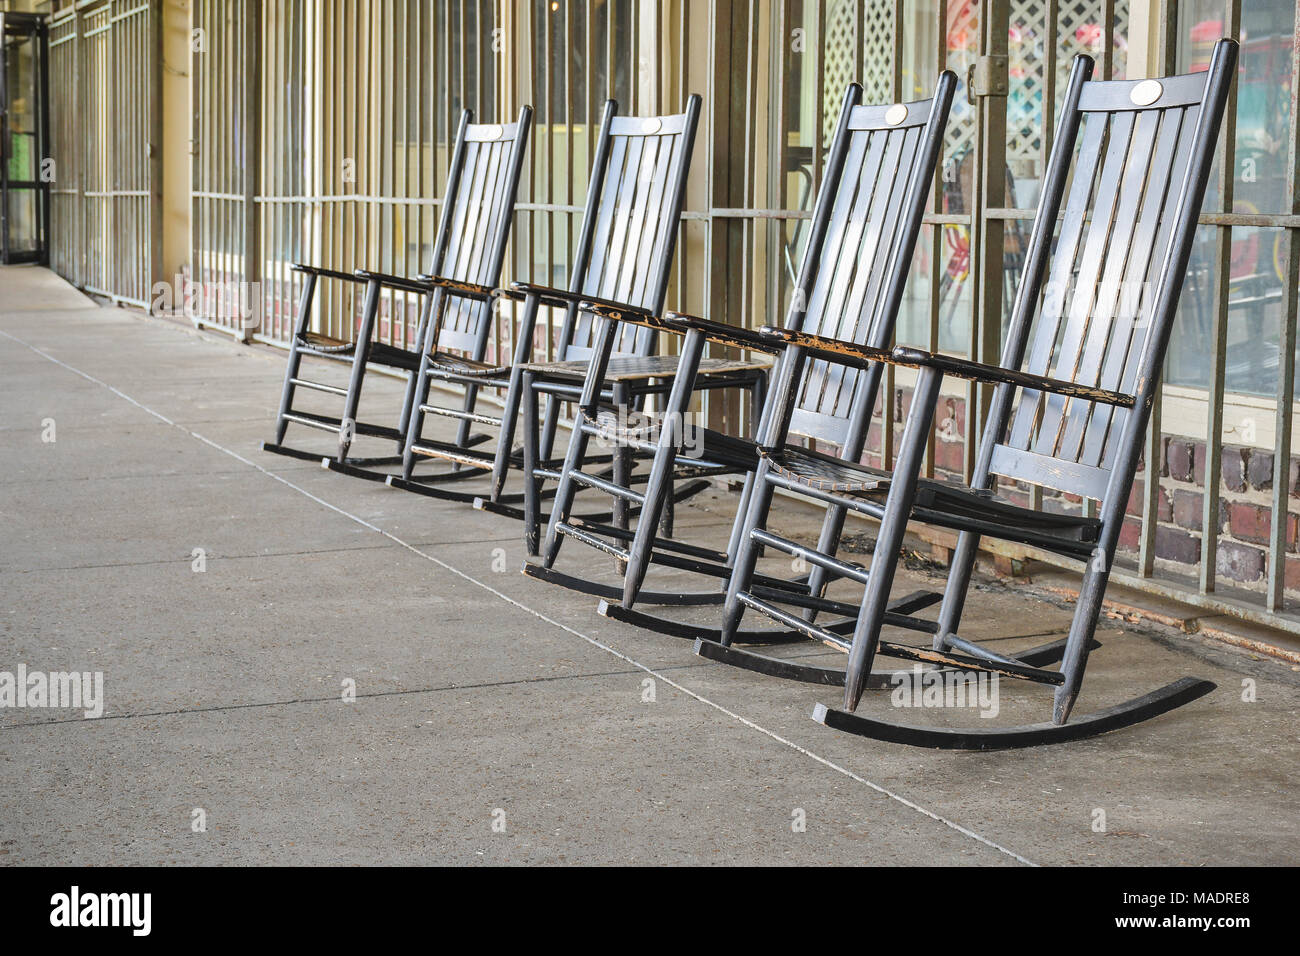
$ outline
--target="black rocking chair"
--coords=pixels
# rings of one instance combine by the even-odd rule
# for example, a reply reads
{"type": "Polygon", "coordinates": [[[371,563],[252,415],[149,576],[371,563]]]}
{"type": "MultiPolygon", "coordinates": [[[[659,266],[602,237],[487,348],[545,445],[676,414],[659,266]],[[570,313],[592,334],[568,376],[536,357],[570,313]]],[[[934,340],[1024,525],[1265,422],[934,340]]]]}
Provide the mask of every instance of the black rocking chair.
{"type": "MultiPolygon", "coordinates": [[[[297,263],[292,268],[306,275],[291,343],[274,443],[263,443],[263,450],[302,459],[320,461],[332,469],[381,482],[388,476],[377,467],[401,464],[402,454],[352,459],[347,454],[357,435],[393,440],[402,451],[416,395],[421,356],[436,348],[464,352],[464,362],[480,363],[487,347],[495,290],[500,274],[531,124],[532,109],[524,106],[513,125],[474,124],[471,110],[463,112],[451,159],[444,201],[429,274],[410,279],[366,270],[349,273],[297,263]],[[309,330],[318,278],[366,285],[362,314],[355,341],[337,339],[309,330]],[[408,382],[396,427],[356,421],[365,374],[371,363],[407,372],[408,382]],[[378,319],[381,291],[385,288],[421,296],[421,317],[415,339],[418,349],[407,349],[372,340],[378,319]],[[351,361],[351,373],[347,389],[299,377],[303,356],[351,361]],[[286,430],[291,423],[335,433],[338,440],[334,455],[283,445],[286,430]],[[299,387],[343,397],[343,414],[337,418],[293,408],[294,395],[299,387]]],[[[477,395],[467,388],[456,445],[467,448],[487,437],[469,435],[477,395]]]]}
{"type": "MultiPolygon", "coordinates": [[[[666,293],[701,103],[699,95],[690,95],[684,113],[650,118],[617,116],[615,101],[606,102],[589,182],[585,214],[568,290],[518,281],[500,296],[522,303],[513,362],[473,367],[433,360],[423,370],[407,436],[402,478],[389,477],[390,485],[433,497],[466,502],[504,504],[524,497],[503,492],[509,470],[523,467],[523,453],[513,446],[525,375],[533,354],[535,324],[540,306],[565,310],[556,343],[557,364],[576,369],[580,381],[592,352],[594,330],[590,317],[578,311],[585,302],[640,309],[658,316],[666,293]],[[476,415],[474,420],[499,427],[495,454],[481,453],[424,438],[421,434],[425,414],[461,414],[426,404],[433,379],[504,391],[504,411],[500,418],[476,415]],[[491,472],[491,491],[488,496],[429,486],[430,481],[491,472]],[[442,458],[461,470],[412,478],[418,457],[442,458]]],[[[539,449],[541,459],[548,459],[558,425],[561,399],[577,399],[581,386],[560,386],[548,403],[539,449]]],[[[629,343],[629,355],[650,357],[656,342],[647,334],[629,343]]]]}
{"type": "MultiPolygon", "coordinates": [[[[756,489],[727,597],[722,644],[729,644],[745,609],[754,609],[848,654],[843,712],[818,705],[813,717],[831,727],[874,738],[936,748],[999,749],[1078,739],[1140,722],[1212,691],[1211,683],[1187,677],[1127,702],[1067,723],[1080,688],[1173,323],[1236,59],[1237,44],[1225,39],[1216,44],[1208,73],[1138,81],[1089,81],[1093,62],[1085,56],[1075,60],[999,367],[899,347],[887,358],[876,350],[781,332],[813,355],[850,368],[886,359],[920,369],[898,461],[888,476],[788,444],[783,414],[769,416],[756,489]],[[855,572],[866,588],[851,640],[785,611],[751,584],[758,546],[799,554],[799,546],[764,530],[768,505],[776,487],[882,520],[869,573],[855,572]],[[1044,668],[1042,660],[998,654],[957,634],[980,536],[1014,541],[1085,561],[1083,582],[1059,669],[1044,668]],[[911,726],[855,715],[876,654],[1051,686],[1055,696],[1051,722],[1017,727],[966,729],[911,726]],[[996,386],[972,481],[966,486],[919,478],[942,377],[947,374],[996,386]],[[889,594],[905,532],[911,519],[960,531],[937,624],[890,611],[889,594]],[[993,497],[995,475],[1027,482],[1099,502],[1097,516],[1031,511],[993,497]],[[885,623],[933,633],[932,648],[881,641],[885,623]],[[1063,202],[1064,214],[1054,247],[1053,237],[1063,202]]],[[[725,659],[736,651],[696,642],[697,654],[725,659]]],[[[832,555],[806,550],[809,563],[837,567],[832,555]]],[[[810,602],[820,610],[844,610],[838,602],[810,602]]]]}
{"type": "MultiPolygon", "coordinates": [[[[615,440],[654,455],[644,495],[622,487],[612,490],[642,507],[635,533],[569,518],[574,486],[587,483],[608,491],[608,484],[583,474],[578,460],[566,462],[539,564],[525,565],[524,574],[602,597],[601,614],[680,637],[719,639],[719,632],[633,610],[634,602],[667,605],[721,604],[759,460],[756,441],[685,424],[706,340],[778,356],[774,384],[759,420],[784,404],[786,393],[798,390],[801,399],[791,427],[801,436],[839,446],[850,462],[860,458],[880,382],[879,366],[860,374],[816,361],[791,378],[798,353],[777,337],[677,314],[655,321],[595,306],[598,314],[684,334],[681,369],[659,423],[656,443],[618,432],[615,440]],[[700,474],[747,474],[726,552],[656,536],[675,478],[700,474]],[[552,567],[566,536],[609,553],[628,564],[621,585],[608,585],[559,571],[552,567]],[[641,591],[651,563],[713,577],[719,584],[704,591],[641,591]]],[[[810,329],[824,335],[885,349],[890,344],[957,80],[947,71],[940,76],[932,100],[892,105],[860,106],[861,87],[852,83],[846,91],[786,324],[788,329],[810,329]]],[[[826,583],[825,571],[815,568],[808,579],[760,578],[758,585],[802,594],[819,593],[826,583]]],[[[834,551],[845,519],[842,507],[827,513],[822,538],[823,549],[834,551]]],[[[743,636],[766,642],[799,636],[796,631],[781,635],[769,630],[743,636]]]]}

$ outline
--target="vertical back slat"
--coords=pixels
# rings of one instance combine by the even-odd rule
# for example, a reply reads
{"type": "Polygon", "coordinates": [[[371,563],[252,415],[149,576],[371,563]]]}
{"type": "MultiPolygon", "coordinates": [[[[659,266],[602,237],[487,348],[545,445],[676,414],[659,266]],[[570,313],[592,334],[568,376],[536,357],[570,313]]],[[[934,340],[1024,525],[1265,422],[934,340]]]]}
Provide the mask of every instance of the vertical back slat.
{"type": "MultiPolygon", "coordinates": [[[[1164,252],[1172,239],[1173,218],[1167,212],[1177,201],[1178,178],[1170,182],[1160,218],[1158,238],[1148,271],[1145,285],[1152,300],[1163,262],[1164,252]]],[[[1123,369],[1119,389],[1130,394],[1135,388],[1140,363],[1138,359],[1145,347],[1148,338],[1154,331],[1148,317],[1135,327],[1129,358],[1123,369]]],[[[1188,108],[1184,117],[1172,168],[1179,173],[1186,170],[1192,159],[1191,154],[1195,130],[1199,120],[1200,106],[1188,108]]],[[[1122,408],[1115,410],[1103,450],[1101,466],[1106,469],[1113,465],[1116,445],[1130,411],[1122,408]]],[[[1143,308],[1143,315],[1154,306],[1154,302],[1145,302],[1143,308]]]]}
{"type": "MultiPolygon", "coordinates": [[[[862,319],[861,314],[851,314],[845,309],[851,283],[858,275],[884,269],[888,256],[878,257],[877,252],[895,190],[902,190],[906,184],[906,176],[901,173],[901,161],[907,130],[888,132],[879,167],[874,176],[875,181],[863,220],[864,229],[850,230],[846,237],[846,249],[851,268],[841,270],[843,286],[832,291],[823,325],[833,330],[828,334],[837,339],[850,338],[862,319]]],[[[821,413],[833,416],[846,369],[843,365],[835,364],[827,369],[817,408],[821,413]]]]}
{"type": "MultiPolygon", "coordinates": [[[[821,264],[813,285],[804,319],[804,329],[819,334],[831,334],[826,327],[828,319],[826,304],[837,273],[846,255],[846,233],[849,228],[853,210],[860,205],[865,209],[869,204],[877,182],[881,159],[885,149],[887,134],[862,131],[853,134],[827,232],[821,251],[821,264]]],[[[810,362],[804,374],[797,408],[816,408],[828,363],[821,359],[810,362]]]]}
{"type": "MultiPolygon", "coordinates": [[[[880,228],[873,231],[870,244],[864,248],[863,255],[871,265],[870,270],[855,280],[855,289],[849,300],[846,314],[856,320],[851,327],[841,329],[841,337],[863,344],[873,341],[885,306],[883,291],[890,265],[889,256],[882,254],[889,247],[884,239],[893,235],[898,228],[907,194],[908,182],[906,171],[913,166],[922,131],[919,127],[902,132],[903,141],[894,178],[890,186],[889,197],[881,218],[880,228]]],[[[837,394],[828,407],[833,415],[848,415],[852,409],[863,373],[856,369],[845,369],[837,394]]],[[[880,347],[888,346],[888,341],[881,341],[880,347]]],[[[891,333],[886,333],[883,338],[888,339],[891,333]]]]}
{"type": "MultiPolygon", "coordinates": [[[[1149,175],[1157,131],[1160,125],[1161,111],[1146,111],[1135,119],[1125,162],[1113,226],[1107,241],[1107,255],[1090,311],[1087,329],[1073,380],[1081,384],[1097,385],[1101,376],[1103,359],[1108,345],[1118,330],[1117,314],[1124,293],[1123,282],[1127,266],[1142,251],[1134,244],[1135,232],[1149,175]]],[[[1058,457],[1077,461],[1085,428],[1097,404],[1080,398],[1066,402],[1063,435],[1057,450],[1058,457]]]]}
{"type": "MultiPolygon", "coordinates": [[[[1042,311],[1025,370],[1044,376],[1050,371],[1052,355],[1066,309],[1067,295],[1073,285],[1073,265],[1082,235],[1096,178],[1096,170],[1107,128],[1107,116],[1095,113],[1084,116],[1080,150],[1048,281],[1046,285],[1042,311]]],[[[1041,410],[1044,393],[1028,389],[1022,393],[1007,443],[1014,448],[1027,450],[1041,410]]]]}
{"type": "Polygon", "coordinates": [[[463,240],[468,210],[465,197],[478,173],[478,158],[481,143],[469,142],[466,147],[460,183],[456,194],[445,196],[444,201],[452,204],[452,211],[446,248],[438,267],[442,270],[447,270],[448,264],[457,262],[463,240]]]}
{"type": "MultiPolygon", "coordinates": [[[[1074,284],[1073,296],[1054,371],[1056,377],[1071,380],[1077,374],[1083,339],[1091,315],[1099,278],[1109,241],[1113,235],[1120,181],[1133,129],[1134,117],[1133,112],[1114,114],[1083,250],[1074,284]]],[[[1065,399],[1058,394],[1048,393],[1044,398],[1042,415],[1033,449],[1036,453],[1051,456],[1057,454],[1063,422],[1065,399]]]]}

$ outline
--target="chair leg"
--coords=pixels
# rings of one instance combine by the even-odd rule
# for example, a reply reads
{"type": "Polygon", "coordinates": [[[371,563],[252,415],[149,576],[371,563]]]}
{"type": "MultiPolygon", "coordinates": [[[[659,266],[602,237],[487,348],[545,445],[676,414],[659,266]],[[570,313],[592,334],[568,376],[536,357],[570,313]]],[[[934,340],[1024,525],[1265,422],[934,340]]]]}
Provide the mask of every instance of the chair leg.
{"type": "Polygon", "coordinates": [[[933,640],[933,648],[940,652],[948,650],[948,639],[957,632],[981,536],[970,532],[961,532],[949,570],[939,616],[938,629],[933,640]]]}
{"type": "Polygon", "coordinates": [[[282,396],[277,417],[275,435],[275,445],[283,444],[289,423],[287,416],[292,410],[292,403],[296,388],[293,382],[298,376],[302,357],[296,337],[291,342],[289,354],[282,391],[282,396]]]}
{"type": "Polygon", "coordinates": [[[563,401],[559,395],[549,394],[546,400],[546,408],[541,431],[539,447],[539,461],[550,461],[553,455],[555,440],[560,412],[563,401]]]}
{"type": "Polygon", "coordinates": [[[358,331],[350,378],[340,425],[337,461],[343,464],[355,435],[355,425],[370,347],[370,340],[376,319],[381,288],[378,280],[372,280],[368,283],[364,305],[362,321],[358,331]]]}
{"type": "MultiPolygon", "coordinates": [[[[479,386],[475,384],[466,384],[465,389],[465,401],[462,410],[467,414],[473,413],[477,400],[479,386]]],[[[468,443],[473,423],[467,419],[462,419],[458,426],[456,444],[463,447],[468,443]]]]}
{"type": "MultiPolygon", "coordinates": [[[[1110,572],[1112,556],[1108,551],[1099,545],[1087,565],[1060,668],[1064,683],[1054,690],[1053,723],[1059,726],[1066,723],[1076,701],[1083,677],[1092,636],[1094,634],[1110,572]]],[[[1113,545],[1109,552],[1113,556],[1113,545]]]]}
{"type": "MultiPolygon", "coordinates": [[[[837,550],[847,512],[843,506],[830,505],[827,509],[820,532],[816,550],[823,554],[834,556],[837,550]]],[[[828,584],[829,573],[819,565],[810,568],[808,585],[810,596],[821,597],[828,584]]],[[[805,619],[811,622],[816,619],[817,609],[809,608],[805,613],[805,619]]]]}
{"type": "Polygon", "coordinates": [[[759,547],[752,537],[752,530],[765,526],[775,488],[766,478],[771,466],[766,459],[761,459],[753,478],[753,488],[738,544],[734,554],[734,562],[729,579],[719,642],[724,646],[730,646],[739,627],[744,611],[744,606],[739,600],[740,593],[749,590],[759,555],[759,547]]]}
{"type": "MultiPolygon", "coordinates": [[[[692,331],[684,338],[678,365],[678,374],[665,401],[658,442],[645,489],[635,534],[629,548],[630,559],[624,573],[623,607],[632,607],[644,581],[654,546],[654,537],[662,515],[667,515],[671,506],[675,461],[684,444],[686,410],[692,396],[697,372],[705,341],[699,333],[692,331]]],[[[671,537],[671,521],[664,535],[671,537]]]]}
{"type": "MultiPolygon", "coordinates": [[[[397,427],[398,432],[405,436],[411,419],[418,388],[418,384],[415,372],[409,372],[405,390],[402,408],[397,427]]],[[[404,451],[404,438],[398,441],[399,453],[404,451]]]]}
{"type": "MultiPolygon", "coordinates": [[[[630,487],[631,457],[631,448],[621,442],[616,442],[613,451],[613,481],[621,487],[630,487]]],[[[631,411],[628,389],[623,384],[613,386],[612,397],[616,413],[622,422],[628,422],[631,411]]],[[[616,497],[612,504],[612,525],[624,531],[628,526],[629,512],[627,499],[616,497]]]]}
{"type": "Polygon", "coordinates": [[[538,451],[539,435],[539,409],[540,395],[534,388],[535,376],[531,373],[525,373],[522,380],[523,442],[524,446],[523,463],[525,540],[528,555],[536,556],[539,550],[540,536],[540,503],[541,479],[534,474],[539,465],[538,451]]]}
{"type": "Polygon", "coordinates": [[[410,411],[404,432],[402,476],[405,481],[411,480],[416,462],[416,456],[412,449],[421,440],[425,414],[420,408],[427,404],[431,382],[428,373],[436,343],[431,321],[420,344],[421,356],[420,365],[412,380],[410,411]]]}
{"type": "MultiPolygon", "coordinates": [[[[404,436],[398,443],[399,454],[404,452],[405,440],[419,389],[419,382],[416,372],[409,372],[397,431],[404,436]]],[[[434,306],[433,296],[426,296],[423,301],[422,314],[415,339],[416,347],[423,353],[434,306]]]]}
{"type": "MultiPolygon", "coordinates": [[[[567,519],[577,490],[573,477],[584,462],[590,436],[584,425],[584,419],[594,422],[598,412],[605,375],[614,345],[616,323],[601,318],[593,343],[593,347],[575,418],[575,423],[561,472],[561,477],[553,503],[546,540],[541,557],[544,568],[552,568],[562,540],[557,527],[567,519]]],[[[612,397],[617,407],[626,410],[628,395],[627,387],[621,385],[614,388],[612,397]]],[[[627,483],[617,470],[620,449],[615,447],[614,460],[616,466],[615,479],[627,487],[627,483]]],[[[547,411],[548,421],[552,410],[558,403],[558,395],[551,395],[547,411]]],[[[542,439],[543,445],[538,451],[543,456],[549,456],[549,450],[545,445],[548,436],[543,432],[542,439]]],[[[626,527],[626,512],[624,512],[624,527],[626,527]]]]}
{"type": "Polygon", "coordinates": [[[670,415],[665,415],[661,433],[644,492],[644,499],[634,535],[628,549],[630,556],[624,574],[622,605],[629,608],[633,606],[644,582],[654,547],[654,540],[661,512],[666,511],[667,500],[672,490],[671,475],[679,443],[676,439],[670,415]]]}
{"type": "Polygon", "coordinates": [[[556,494],[552,502],[551,512],[544,545],[541,549],[541,560],[544,567],[552,567],[556,559],[562,540],[557,526],[567,520],[577,489],[571,475],[583,462],[590,437],[581,424],[581,410],[579,418],[572,433],[556,494]]]}
{"type": "Polygon", "coordinates": [[[531,360],[532,340],[539,300],[534,294],[527,297],[518,333],[519,337],[506,394],[496,453],[493,466],[490,499],[495,502],[499,500],[507,478],[516,425],[516,420],[522,396],[521,389],[523,374],[522,365],[531,360]]]}
{"type": "Polygon", "coordinates": [[[292,402],[296,388],[292,381],[298,377],[302,356],[298,343],[299,337],[305,334],[310,320],[310,314],[317,277],[313,274],[307,273],[299,305],[295,333],[291,341],[282,392],[282,396],[277,418],[275,444],[279,445],[283,443],[289,422],[285,416],[292,410],[292,402]]]}
{"type": "Polygon", "coordinates": [[[666,477],[665,497],[663,513],[659,523],[660,531],[665,538],[672,538],[674,534],[676,503],[674,499],[675,487],[675,478],[671,471],[666,477]]]}
{"type": "Polygon", "coordinates": [[[870,674],[898,561],[899,553],[909,521],[942,378],[942,374],[931,368],[922,368],[916,384],[901,451],[894,468],[861,609],[855,631],[846,672],[844,705],[846,710],[855,710],[870,674]]]}

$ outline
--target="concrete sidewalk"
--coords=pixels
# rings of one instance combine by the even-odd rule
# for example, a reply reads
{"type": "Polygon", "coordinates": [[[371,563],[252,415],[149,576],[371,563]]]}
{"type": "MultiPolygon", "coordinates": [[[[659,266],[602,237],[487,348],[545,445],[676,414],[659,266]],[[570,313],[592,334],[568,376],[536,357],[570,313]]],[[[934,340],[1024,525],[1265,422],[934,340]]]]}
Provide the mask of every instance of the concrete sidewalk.
{"type": "MultiPolygon", "coordinates": [[[[91,302],[45,270],[0,268],[0,587],[4,596],[0,671],[102,671],[105,713],[92,721],[69,709],[0,709],[0,862],[14,864],[324,863],[1283,864],[1297,861],[1300,673],[1191,635],[1167,635],[1103,622],[1078,711],[1096,710],[1188,674],[1216,681],[1214,694],[1139,727],[1064,746],[988,754],[926,752],[837,734],[808,718],[815,702],[839,703],[835,691],[769,679],[697,659],[687,642],[632,629],[596,615],[594,600],[523,578],[520,527],[507,519],[353,480],[258,450],[271,435],[285,355],[91,302]],[[1243,680],[1254,681],[1257,700],[1243,701],[1243,680]]],[[[1068,607],[991,582],[971,601],[970,634],[1012,649],[1052,640],[1069,622],[1068,607]]],[[[712,492],[680,515],[687,538],[718,546],[734,499],[712,492]]],[[[1003,683],[998,723],[1046,720],[1048,694],[1003,683]]],[[[383,416],[400,393],[399,382],[373,377],[362,417],[383,416]]],[[[901,712],[870,691],[862,712],[916,722],[947,717],[901,712]]],[[[614,576],[603,560],[571,543],[559,560],[614,576]]],[[[778,523],[788,532],[812,526],[810,513],[783,505],[778,523]]],[[[897,591],[942,584],[921,569],[905,573],[897,591]]],[[[329,435],[290,430],[290,440],[329,450],[329,435]]],[[[783,652],[833,663],[837,656],[809,644],[783,652]]],[[[699,587],[672,574],[655,578],[654,588],[699,587]]],[[[682,616],[712,626],[718,611],[699,607],[682,616]]]]}

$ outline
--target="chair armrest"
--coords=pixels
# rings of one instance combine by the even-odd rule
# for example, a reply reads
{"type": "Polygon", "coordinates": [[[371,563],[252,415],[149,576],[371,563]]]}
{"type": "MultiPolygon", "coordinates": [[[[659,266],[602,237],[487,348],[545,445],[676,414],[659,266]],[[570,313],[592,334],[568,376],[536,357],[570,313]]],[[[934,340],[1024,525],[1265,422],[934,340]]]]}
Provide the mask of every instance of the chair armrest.
{"type": "Polygon", "coordinates": [[[1131,408],[1136,404],[1133,396],[1105,389],[1068,382],[1017,370],[1011,370],[951,356],[932,353],[901,346],[894,349],[892,355],[897,364],[931,368],[961,378],[991,384],[1006,384],[1018,387],[1059,394],[1120,407],[1131,408]]]}
{"type": "Polygon", "coordinates": [[[358,269],[354,273],[357,280],[368,282],[377,282],[383,286],[420,294],[425,294],[433,290],[433,286],[426,282],[416,279],[388,274],[370,270],[358,269]]]}
{"type": "MultiPolygon", "coordinates": [[[[644,308],[592,295],[526,282],[514,282],[510,290],[501,292],[503,296],[515,301],[520,301],[529,296],[536,296],[545,305],[562,308],[572,305],[590,304],[603,306],[626,313],[635,313],[641,316],[647,316],[651,314],[644,308]]],[[[628,318],[626,314],[620,318],[628,318]]]]}
{"type": "Polygon", "coordinates": [[[864,345],[805,332],[768,327],[764,327],[760,333],[779,339],[784,345],[804,348],[818,358],[860,369],[866,368],[875,363],[904,364],[896,360],[890,352],[864,345]]]}
{"type": "Polygon", "coordinates": [[[290,268],[294,271],[355,283],[362,281],[356,274],[347,273],[312,265],[300,263],[293,263],[290,268]]]}
{"type": "Polygon", "coordinates": [[[662,317],[652,315],[642,310],[598,304],[584,304],[580,310],[608,319],[629,322],[657,330],[668,331],[682,336],[692,331],[700,332],[707,340],[730,346],[755,350],[775,355],[782,350],[784,344],[756,331],[714,322],[685,313],[671,312],[662,317]]]}
{"type": "Polygon", "coordinates": [[[706,339],[721,344],[750,349],[774,355],[780,353],[786,344],[767,328],[755,330],[712,321],[690,314],[678,312],[669,312],[660,320],[663,328],[682,334],[692,331],[700,332],[706,339]]]}
{"type": "Polygon", "coordinates": [[[490,301],[499,293],[494,287],[423,273],[417,276],[417,281],[427,284],[432,288],[443,288],[450,294],[482,301],[490,301]]]}

